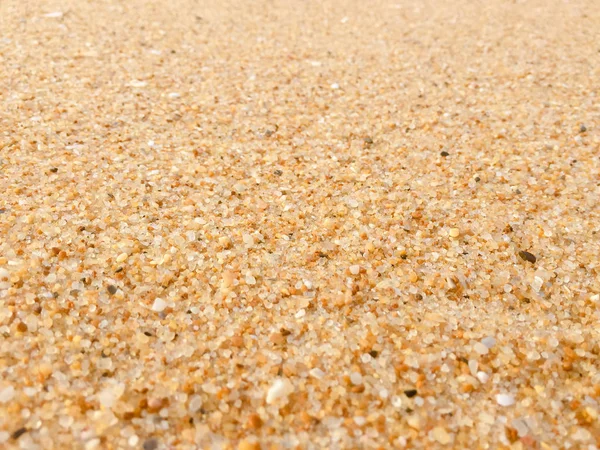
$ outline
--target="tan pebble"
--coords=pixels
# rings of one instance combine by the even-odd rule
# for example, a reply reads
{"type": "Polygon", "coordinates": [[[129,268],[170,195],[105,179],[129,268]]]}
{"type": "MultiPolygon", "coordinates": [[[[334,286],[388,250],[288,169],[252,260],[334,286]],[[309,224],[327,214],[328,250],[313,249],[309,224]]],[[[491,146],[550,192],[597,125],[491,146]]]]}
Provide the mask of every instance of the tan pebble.
{"type": "Polygon", "coordinates": [[[254,413],[249,416],[245,426],[249,429],[258,429],[262,427],[263,422],[261,418],[257,413],[254,413]]]}
{"type": "Polygon", "coordinates": [[[438,442],[443,445],[445,445],[449,444],[452,440],[452,436],[442,427],[437,427],[433,428],[432,433],[433,438],[438,442]]]}
{"type": "Polygon", "coordinates": [[[474,344],[473,348],[478,354],[482,355],[486,355],[489,351],[489,350],[483,343],[479,342],[478,342],[474,344]]]}
{"type": "Polygon", "coordinates": [[[221,287],[229,287],[233,285],[235,278],[234,274],[230,271],[228,270],[224,272],[223,271],[221,287]]]}
{"type": "Polygon", "coordinates": [[[421,421],[419,417],[420,416],[412,415],[407,420],[408,425],[412,428],[416,430],[420,430],[421,428],[421,421]]]}
{"type": "Polygon", "coordinates": [[[518,435],[518,431],[516,429],[507,426],[505,429],[506,438],[510,441],[509,442],[513,443],[517,441],[519,437],[518,435]]]}
{"type": "Polygon", "coordinates": [[[460,390],[463,393],[469,393],[473,391],[474,390],[474,386],[473,385],[469,383],[464,383],[466,384],[462,384],[460,390]]]}
{"type": "Polygon", "coordinates": [[[284,378],[279,378],[274,381],[270,387],[267,392],[266,399],[267,404],[272,404],[278,401],[284,399],[287,403],[288,396],[294,391],[294,387],[288,379],[284,378]]]}
{"type": "Polygon", "coordinates": [[[46,378],[52,374],[53,372],[53,366],[47,363],[43,363],[38,366],[38,371],[40,375],[44,378],[46,378]]]}
{"type": "Polygon", "coordinates": [[[157,297],[154,301],[151,309],[156,312],[162,312],[169,305],[162,299],[157,297]]]}
{"type": "Polygon", "coordinates": [[[124,262],[128,257],[128,254],[126,253],[122,253],[117,257],[116,261],[119,263],[120,263],[124,262]]]}
{"type": "Polygon", "coordinates": [[[257,441],[245,439],[241,441],[240,441],[238,445],[238,450],[260,450],[261,446],[260,445],[257,441]]]}
{"type": "Polygon", "coordinates": [[[284,343],[284,338],[282,334],[278,332],[277,332],[270,334],[270,340],[273,344],[280,345],[284,343]]]}
{"type": "Polygon", "coordinates": [[[228,249],[231,248],[232,244],[231,240],[229,237],[225,236],[221,237],[220,237],[218,241],[220,247],[224,249],[228,249]]]}
{"type": "Polygon", "coordinates": [[[300,413],[300,419],[304,424],[305,426],[309,426],[312,422],[313,418],[304,410],[300,413]]]}
{"type": "Polygon", "coordinates": [[[85,447],[86,450],[92,450],[98,448],[99,444],[100,446],[101,441],[99,438],[95,438],[86,442],[84,447],[85,447]]]}
{"type": "Polygon", "coordinates": [[[290,363],[285,363],[282,368],[283,374],[288,377],[291,377],[297,374],[297,368],[294,364],[290,363]]]}
{"type": "Polygon", "coordinates": [[[460,230],[457,228],[451,228],[449,232],[450,237],[455,238],[459,236],[460,234],[460,230]]]}
{"type": "Polygon", "coordinates": [[[165,399],[161,398],[152,398],[147,401],[148,411],[153,412],[155,412],[159,410],[163,407],[165,403],[165,399]]]}
{"type": "Polygon", "coordinates": [[[230,341],[232,346],[233,346],[238,348],[243,346],[244,342],[243,338],[240,336],[233,336],[230,341]]]}

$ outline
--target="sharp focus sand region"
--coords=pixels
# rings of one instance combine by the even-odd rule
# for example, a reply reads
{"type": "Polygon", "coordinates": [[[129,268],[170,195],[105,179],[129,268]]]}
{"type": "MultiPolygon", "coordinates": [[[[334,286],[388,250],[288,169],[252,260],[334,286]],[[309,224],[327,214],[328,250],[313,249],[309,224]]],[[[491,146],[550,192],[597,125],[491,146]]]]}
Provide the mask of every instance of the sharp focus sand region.
{"type": "Polygon", "coordinates": [[[438,449],[598,449],[600,438],[600,15],[597,1],[522,0],[514,1],[374,0],[370,1],[194,0],[0,1],[0,447],[8,449],[438,449]]]}

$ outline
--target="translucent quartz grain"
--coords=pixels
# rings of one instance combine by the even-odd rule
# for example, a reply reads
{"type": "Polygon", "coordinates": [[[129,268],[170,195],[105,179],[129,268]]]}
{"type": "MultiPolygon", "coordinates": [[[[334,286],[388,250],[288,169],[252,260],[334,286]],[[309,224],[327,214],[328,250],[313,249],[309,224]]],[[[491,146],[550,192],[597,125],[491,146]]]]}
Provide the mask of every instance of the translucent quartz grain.
{"type": "Polygon", "coordinates": [[[509,394],[498,394],[497,396],[496,394],[496,399],[497,403],[501,406],[511,406],[513,405],[515,401],[513,396],[509,394]]]}
{"type": "Polygon", "coordinates": [[[64,1],[1,0],[0,11],[0,448],[260,449],[277,448],[598,448],[600,253],[600,121],[597,82],[600,77],[600,11],[591,0],[468,1],[402,0],[303,2],[255,0],[149,2],[144,0],[64,1]]]}

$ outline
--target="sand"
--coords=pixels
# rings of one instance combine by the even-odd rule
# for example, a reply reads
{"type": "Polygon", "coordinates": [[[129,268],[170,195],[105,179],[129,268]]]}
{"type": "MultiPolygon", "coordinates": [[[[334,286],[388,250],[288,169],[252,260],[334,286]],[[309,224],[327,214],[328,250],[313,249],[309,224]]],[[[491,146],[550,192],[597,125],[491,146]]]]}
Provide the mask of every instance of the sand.
{"type": "Polygon", "coordinates": [[[0,5],[0,447],[10,449],[355,449],[428,448],[596,449],[600,444],[600,98],[600,12],[597,2],[578,0],[479,1],[405,0],[303,1],[1,0],[0,5]]]}

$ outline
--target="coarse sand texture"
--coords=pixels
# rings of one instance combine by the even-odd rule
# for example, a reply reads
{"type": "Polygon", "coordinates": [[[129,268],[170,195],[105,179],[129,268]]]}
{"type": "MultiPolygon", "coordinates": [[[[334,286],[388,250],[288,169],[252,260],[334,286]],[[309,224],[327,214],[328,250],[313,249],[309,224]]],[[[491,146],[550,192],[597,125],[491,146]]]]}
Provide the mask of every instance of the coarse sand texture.
{"type": "Polygon", "coordinates": [[[587,0],[0,0],[0,448],[9,450],[326,449],[599,449],[600,439],[600,2],[587,0]]]}

